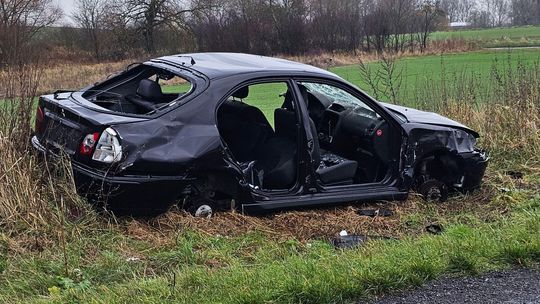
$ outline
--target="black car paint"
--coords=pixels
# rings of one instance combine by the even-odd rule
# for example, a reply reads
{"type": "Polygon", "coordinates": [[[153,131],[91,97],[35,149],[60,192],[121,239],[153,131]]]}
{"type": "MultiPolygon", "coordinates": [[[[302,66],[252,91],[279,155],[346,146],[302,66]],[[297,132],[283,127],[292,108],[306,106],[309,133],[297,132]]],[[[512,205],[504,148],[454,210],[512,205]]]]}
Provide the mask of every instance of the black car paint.
{"type": "MultiPolygon", "coordinates": [[[[74,151],[67,151],[71,155],[74,175],[80,192],[95,200],[104,199],[122,209],[150,207],[164,207],[172,201],[191,193],[196,184],[210,174],[213,178],[214,187],[222,187],[233,194],[239,208],[247,212],[343,203],[348,201],[405,199],[414,182],[415,166],[428,155],[439,152],[451,153],[464,164],[466,181],[462,190],[470,190],[479,186],[487,163],[487,157],[483,152],[462,150],[467,143],[456,144],[456,130],[462,130],[478,138],[477,133],[458,123],[436,114],[376,102],[357,88],[330,72],[303,64],[278,59],[242,54],[208,53],[161,57],[146,63],[178,73],[191,73],[195,91],[185,100],[173,107],[145,116],[118,114],[101,109],[80,97],[80,93],[41,96],[40,101],[50,124],[46,132],[55,132],[51,125],[65,125],[79,130],[79,144],[85,134],[102,131],[107,127],[112,127],[120,135],[122,147],[126,153],[120,163],[107,167],[79,155],[74,151]],[[262,191],[251,187],[244,180],[239,168],[229,158],[220,137],[216,124],[216,111],[223,100],[242,85],[269,79],[308,79],[336,84],[363,98],[390,122],[401,134],[401,158],[397,160],[392,174],[381,183],[327,188],[321,187],[310,170],[310,143],[315,135],[310,132],[307,123],[307,108],[300,103],[304,133],[305,153],[299,162],[299,182],[292,191],[262,191]],[[407,118],[407,122],[401,121],[394,112],[398,112],[407,118]],[[156,205],[147,205],[148,200],[156,205]]],[[[45,152],[56,152],[47,141],[47,136],[39,134],[31,140],[36,149],[45,152]]],[[[302,97],[293,81],[289,80],[295,90],[294,94],[299,101],[302,97]]],[[[113,80],[109,79],[96,86],[106,87],[113,80]]]]}

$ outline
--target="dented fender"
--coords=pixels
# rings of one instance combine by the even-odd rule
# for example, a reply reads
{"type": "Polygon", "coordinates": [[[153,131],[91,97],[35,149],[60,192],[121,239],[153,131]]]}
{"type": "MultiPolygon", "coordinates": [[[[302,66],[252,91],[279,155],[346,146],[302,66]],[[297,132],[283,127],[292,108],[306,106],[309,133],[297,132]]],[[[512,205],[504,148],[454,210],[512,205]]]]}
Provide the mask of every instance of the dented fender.
{"type": "Polygon", "coordinates": [[[412,123],[402,125],[407,135],[403,143],[404,152],[402,157],[403,165],[402,175],[404,186],[408,188],[412,186],[416,177],[415,175],[418,165],[428,157],[437,156],[447,167],[454,174],[462,175],[463,182],[460,187],[466,190],[475,188],[479,185],[484,173],[489,159],[487,153],[476,148],[477,133],[463,126],[455,127],[440,125],[412,123]]]}

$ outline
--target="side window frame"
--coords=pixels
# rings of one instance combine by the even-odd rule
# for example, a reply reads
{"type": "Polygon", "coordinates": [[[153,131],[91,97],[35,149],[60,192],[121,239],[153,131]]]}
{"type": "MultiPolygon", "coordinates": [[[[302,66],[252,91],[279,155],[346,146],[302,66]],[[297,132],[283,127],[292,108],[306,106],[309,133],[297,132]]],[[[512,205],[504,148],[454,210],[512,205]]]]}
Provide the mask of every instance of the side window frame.
{"type": "MultiPolygon", "coordinates": [[[[293,89],[293,104],[296,110],[301,105],[299,98],[298,93],[294,92],[297,88],[296,82],[294,78],[289,76],[272,76],[274,77],[255,78],[243,81],[229,89],[227,92],[219,101],[215,106],[214,121],[218,122],[217,121],[217,113],[222,104],[228,100],[234,92],[246,86],[268,83],[272,83],[281,82],[286,83],[289,89],[293,89]]],[[[297,115],[297,121],[299,120],[298,111],[296,111],[297,115]]]]}
{"type": "MultiPolygon", "coordinates": [[[[307,132],[304,125],[304,132],[302,132],[301,123],[305,121],[303,112],[307,114],[307,107],[302,107],[302,103],[300,99],[299,93],[296,81],[293,77],[287,76],[272,76],[274,77],[255,78],[244,81],[232,87],[219,101],[215,107],[214,120],[217,124],[218,118],[217,119],[218,111],[222,104],[228,100],[234,92],[246,86],[268,83],[282,82],[287,84],[288,89],[292,89],[293,95],[293,104],[296,110],[295,112],[297,121],[297,132],[299,132],[299,140],[298,144],[301,146],[300,138],[305,142],[305,135],[307,132]]],[[[228,150],[228,148],[220,134],[221,145],[228,150]]]]}

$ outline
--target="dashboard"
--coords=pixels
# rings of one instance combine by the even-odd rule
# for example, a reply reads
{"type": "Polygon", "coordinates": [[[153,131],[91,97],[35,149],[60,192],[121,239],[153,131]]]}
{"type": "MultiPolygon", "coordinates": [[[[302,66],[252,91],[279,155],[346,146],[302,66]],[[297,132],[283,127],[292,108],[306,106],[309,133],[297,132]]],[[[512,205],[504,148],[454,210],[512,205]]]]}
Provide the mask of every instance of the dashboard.
{"type": "Polygon", "coordinates": [[[310,93],[308,97],[308,108],[310,116],[317,126],[318,138],[321,147],[334,153],[347,158],[356,159],[362,155],[372,159],[375,157],[385,163],[391,158],[392,148],[392,137],[389,124],[377,113],[366,106],[353,104],[341,101],[333,100],[326,96],[315,93],[310,93]]]}
{"type": "Polygon", "coordinates": [[[350,135],[371,138],[377,130],[386,121],[374,111],[361,107],[356,107],[338,102],[334,102],[322,113],[321,118],[318,124],[319,138],[326,142],[331,142],[334,137],[342,135],[346,133],[350,135]]]}

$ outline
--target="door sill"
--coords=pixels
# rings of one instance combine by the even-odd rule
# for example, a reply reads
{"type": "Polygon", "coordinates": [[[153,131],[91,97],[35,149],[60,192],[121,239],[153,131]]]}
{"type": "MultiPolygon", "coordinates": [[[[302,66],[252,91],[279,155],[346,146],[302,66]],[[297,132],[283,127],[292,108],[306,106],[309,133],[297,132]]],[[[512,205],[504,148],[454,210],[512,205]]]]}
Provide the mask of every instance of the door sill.
{"type": "Polygon", "coordinates": [[[338,205],[349,202],[369,201],[380,200],[387,201],[402,200],[406,199],[408,195],[408,191],[400,191],[397,187],[379,186],[367,188],[360,191],[358,189],[354,190],[348,190],[317,193],[316,194],[298,195],[272,199],[267,201],[258,201],[254,203],[246,204],[242,204],[241,209],[243,213],[250,214],[258,214],[278,210],[325,206],[338,205]]]}

